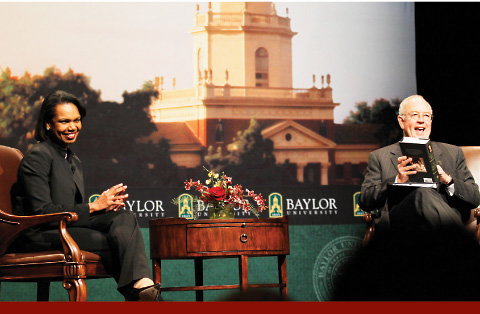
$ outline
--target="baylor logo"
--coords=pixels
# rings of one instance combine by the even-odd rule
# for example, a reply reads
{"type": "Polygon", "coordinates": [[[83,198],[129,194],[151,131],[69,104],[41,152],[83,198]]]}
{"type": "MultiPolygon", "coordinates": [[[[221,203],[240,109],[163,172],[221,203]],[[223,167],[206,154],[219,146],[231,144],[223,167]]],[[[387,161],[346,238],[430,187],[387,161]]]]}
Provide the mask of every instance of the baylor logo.
{"type": "Polygon", "coordinates": [[[313,284],[315,293],[319,301],[331,301],[337,274],[341,273],[343,267],[355,254],[361,245],[361,239],[354,236],[342,236],[337,238],[336,238],[325,245],[317,257],[314,265],[313,274],[313,284]]]}
{"type": "Polygon", "coordinates": [[[270,194],[268,199],[269,203],[269,217],[271,218],[282,217],[283,215],[283,199],[281,194],[275,192],[270,194]]]}
{"type": "Polygon", "coordinates": [[[178,204],[179,216],[180,218],[193,219],[193,198],[191,195],[187,194],[183,194],[178,197],[178,204]]]}
{"type": "Polygon", "coordinates": [[[361,217],[363,216],[365,212],[360,208],[358,199],[359,199],[360,192],[355,192],[353,196],[353,208],[354,216],[357,217],[361,217]]]}

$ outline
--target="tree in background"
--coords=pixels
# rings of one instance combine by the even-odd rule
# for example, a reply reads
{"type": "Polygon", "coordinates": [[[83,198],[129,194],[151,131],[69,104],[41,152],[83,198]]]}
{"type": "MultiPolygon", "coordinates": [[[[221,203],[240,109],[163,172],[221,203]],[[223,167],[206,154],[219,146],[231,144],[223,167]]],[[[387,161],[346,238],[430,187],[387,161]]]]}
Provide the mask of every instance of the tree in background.
{"type": "Polygon", "coordinates": [[[146,88],[145,84],[142,89],[130,93],[124,91],[122,103],[110,102],[103,102],[92,114],[88,113],[89,122],[85,121],[83,138],[78,140],[84,147],[81,151],[88,151],[87,160],[92,163],[86,167],[88,182],[103,183],[107,180],[111,185],[121,181],[132,186],[154,186],[167,185],[173,181],[172,177],[176,175],[177,166],[170,159],[170,146],[167,140],[163,139],[156,144],[151,143],[145,144],[138,143],[137,139],[146,137],[157,130],[155,125],[151,120],[149,109],[152,97],[156,97],[157,93],[153,88],[146,88]],[[106,178],[99,177],[98,173],[106,173],[106,178]]]}
{"type": "Polygon", "coordinates": [[[21,77],[12,76],[9,67],[0,74],[0,141],[5,145],[17,148],[24,152],[30,145],[34,143],[33,136],[33,131],[35,123],[35,118],[38,113],[39,107],[41,103],[40,100],[29,102],[33,89],[33,80],[30,74],[26,73],[21,77]]]}
{"type": "Polygon", "coordinates": [[[264,140],[261,131],[260,124],[252,117],[249,127],[243,131],[239,131],[237,135],[227,147],[227,151],[225,156],[220,148],[215,151],[210,146],[205,157],[206,167],[217,172],[224,172],[229,176],[234,178],[235,182],[240,182],[243,184],[297,184],[296,176],[289,165],[277,165],[273,151],[273,142],[270,140],[264,140]]]}
{"type": "Polygon", "coordinates": [[[350,116],[345,119],[343,123],[358,124],[378,124],[382,126],[373,134],[378,139],[380,146],[385,146],[393,143],[401,139],[402,135],[402,132],[398,125],[397,117],[399,106],[401,101],[397,98],[390,101],[383,98],[375,100],[371,106],[370,106],[365,102],[356,103],[356,111],[350,111],[350,116]]]}
{"type": "Polygon", "coordinates": [[[178,166],[171,160],[170,153],[170,143],[166,138],[162,137],[157,143],[137,144],[135,147],[143,152],[135,155],[142,156],[141,164],[147,165],[150,176],[147,180],[150,180],[150,185],[158,187],[163,186],[177,186],[184,187],[184,181],[178,177],[178,166]]]}
{"type": "Polygon", "coordinates": [[[12,76],[8,68],[2,72],[0,79],[0,143],[4,145],[11,146],[19,149],[24,153],[35,143],[34,132],[36,121],[41,104],[46,95],[56,90],[63,90],[77,95],[87,108],[98,106],[100,93],[92,90],[89,85],[89,79],[82,74],[77,74],[70,70],[64,74],[54,67],[51,67],[46,69],[43,75],[32,76],[26,72],[22,78],[12,76]]]}
{"type": "Polygon", "coordinates": [[[64,74],[53,66],[46,69],[43,75],[31,77],[27,72],[22,78],[12,76],[9,69],[2,72],[0,79],[0,144],[15,147],[25,153],[31,145],[35,143],[34,130],[39,109],[44,97],[55,90],[63,90],[77,96],[86,107],[88,113],[83,121],[83,129],[77,141],[72,147],[78,154],[84,166],[86,182],[90,185],[102,187],[122,182],[131,185],[153,185],[166,182],[163,178],[156,178],[157,174],[172,173],[176,168],[170,159],[169,145],[163,142],[156,145],[143,145],[136,142],[138,138],[145,137],[157,129],[151,120],[148,109],[152,98],[157,95],[151,82],[145,82],[142,88],[133,92],[123,92],[123,103],[103,102],[100,97],[101,93],[92,89],[88,77],[71,69],[64,74]]]}

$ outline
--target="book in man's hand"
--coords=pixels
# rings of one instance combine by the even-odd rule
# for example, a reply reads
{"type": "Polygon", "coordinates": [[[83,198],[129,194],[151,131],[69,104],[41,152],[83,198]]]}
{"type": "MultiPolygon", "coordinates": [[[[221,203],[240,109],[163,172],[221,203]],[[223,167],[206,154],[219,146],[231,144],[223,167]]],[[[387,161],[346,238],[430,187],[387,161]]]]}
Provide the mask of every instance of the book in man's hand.
{"type": "Polygon", "coordinates": [[[409,176],[409,181],[413,183],[431,184],[434,183],[439,182],[439,175],[437,167],[437,163],[435,159],[431,143],[429,139],[424,139],[409,137],[404,137],[400,143],[401,150],[403,155],[412,158],[412,163],[417,165],[417,173],[409,176]]]}

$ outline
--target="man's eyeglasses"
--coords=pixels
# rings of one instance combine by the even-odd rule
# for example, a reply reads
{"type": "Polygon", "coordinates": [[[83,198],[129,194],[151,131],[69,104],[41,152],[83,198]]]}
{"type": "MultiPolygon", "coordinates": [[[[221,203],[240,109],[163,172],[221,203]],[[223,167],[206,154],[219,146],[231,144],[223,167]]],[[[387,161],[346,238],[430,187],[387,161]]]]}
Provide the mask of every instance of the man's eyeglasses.
{"type": "Polygon", "coordinates": [[[409,112],[411,113],[403,114],[401,115],[406,115],[410,117],[412,119],[416,120],[416,121],[420,120],[420,116],[421,117],[426,121],[432,121],[433,119],[433,114],[429,113],[425,113],[421,114],[418,112],[409,112]]]}

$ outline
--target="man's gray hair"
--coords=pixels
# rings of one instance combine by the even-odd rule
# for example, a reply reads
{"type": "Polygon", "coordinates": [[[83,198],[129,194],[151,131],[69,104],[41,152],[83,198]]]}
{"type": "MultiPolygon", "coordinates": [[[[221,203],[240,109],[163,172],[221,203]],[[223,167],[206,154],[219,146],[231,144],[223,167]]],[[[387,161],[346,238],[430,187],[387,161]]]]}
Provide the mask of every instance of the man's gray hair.
{"type": "MultiPolygon", "coordinates": [[[[419,102],[421,101],[425,102],[431,107],[429,103],[422,97],[424,96],[417,95],[413,95],[406,98],[400,103],[399,108],[399,115],[403,115],[406,114],[405,109],[406,104],[415,102],[419,102]]],[[[433,114],[433,110],[431,109],[432,111],[433,114]]]]}

